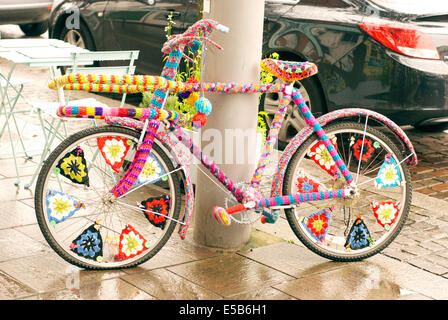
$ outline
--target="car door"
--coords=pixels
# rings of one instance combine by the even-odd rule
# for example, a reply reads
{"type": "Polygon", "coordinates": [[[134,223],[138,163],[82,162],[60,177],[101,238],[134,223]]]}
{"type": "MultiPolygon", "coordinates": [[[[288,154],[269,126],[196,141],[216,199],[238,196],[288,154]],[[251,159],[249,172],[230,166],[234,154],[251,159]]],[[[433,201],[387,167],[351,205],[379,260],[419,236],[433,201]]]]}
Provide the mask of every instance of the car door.
{"type": "Polygon", "coordinates": [[[163,55],[161,51],[162,46],[166,39],[167,33],[165,29],[168,23],[168,16],[172,15],[173,26],[172,33],[175,34],[184,31],[183,20],[188,4],[188,0],[110,0],[105,12],[104,21],[105,32],[110,40],[105,46],[106,50],[140,50],[140,55],[138,61],[136,61],[137,73],[144,74],[160,74],[163,66],[163,55]]]}

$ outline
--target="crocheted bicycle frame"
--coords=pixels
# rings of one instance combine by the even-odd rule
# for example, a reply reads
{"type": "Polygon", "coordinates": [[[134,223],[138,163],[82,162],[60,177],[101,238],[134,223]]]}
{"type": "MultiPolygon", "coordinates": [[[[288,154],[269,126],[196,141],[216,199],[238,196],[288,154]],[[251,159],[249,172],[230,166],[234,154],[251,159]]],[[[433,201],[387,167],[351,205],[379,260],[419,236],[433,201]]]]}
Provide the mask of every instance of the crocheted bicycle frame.
{"type": "MultiPolygon", "coordinates": [[[[144,132],[144,139],[138,148],[133,161],[123,177],[110,191],[118,198],[125,196],[137,179],[150,153],[155,139],[159,140],[168,147],[185,172],[186,202],[186,211],[178,232],[181,238],[185,238],[193,212],[194,196],[186,158],[176,147],[180,140],[188,149],[215,178],[232,193],[239,203],[238,205],[227,209],[228,215],[247,209],[288,205],[337,198],[345,198],[347,194],[344,188],[330,191],[299,193],[291,195],[279,195],[260,198],[258,193],[262,177],[277,138],[288,107],[291,101],[296,105],[308,126],[306,129],[314,131],[325,147],[348,185],[352,184],[354,179],[320,124],[313,115],[300,94],[299,90],[288,84],[246,84],[224,83],[188,83],[173,81],[187,44],[174,37],[163,47],[170,53],[162,72],[162,76],[115,76],[74,74],[59,78],[49,84],[50,88],[61,87],[65,90],[82,90],[96,92],[109,92],[130,93],[154,91],[154,97],[148,109],[126,108],[71,107],[61,106],[58,111],[58,116],[69,117],[105,119],[107,123],[135,128],[144,132]],[[171,93],[178,93],[183,91],[198,92],[242,93],[259,93],[270,92],[283,93],[257,166],[251,179],[250,186],[259,197],[247,198],[239,187],[200,149],[177,123],[179,114],[163,110],[167,95],[171,93]],[[176,142],[164,131],[158,132],[160,120],[168,120],[169,130],[177,137],[176,142]]],[[[192,39],[200,31],[206,37],[218,23],[211,20],[201,20],[183,34],[192,39]]],[[[277,171],[284,170],[292,155],[287,156],[287,161],[277,171]]],[[[275,186],[278,191],[282,186],[275,186]]],[[[408,149],[414,150],[411,145],[408,149]]]]}

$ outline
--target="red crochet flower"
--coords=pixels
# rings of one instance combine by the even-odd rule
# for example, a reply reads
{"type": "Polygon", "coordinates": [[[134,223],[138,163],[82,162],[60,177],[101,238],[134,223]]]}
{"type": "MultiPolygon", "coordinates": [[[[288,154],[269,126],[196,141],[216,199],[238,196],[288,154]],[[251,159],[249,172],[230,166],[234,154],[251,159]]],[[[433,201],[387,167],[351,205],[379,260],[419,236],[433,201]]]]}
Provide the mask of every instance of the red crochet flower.
{"type": "Polygon", "coordinates": [[[114,256],[115,260],[120,261],[132,258],[142,253],[149,248],[150,244],[137,230],[130,225],[126,225],[122,231],[120,235],[119,242],[119,250],[118,254],[114,256]]]}
{"type": "Polygon", "coordinates": [[[168,215],[170,204],[170,200],[168,196],[164,196],[159,198],[150,198],[140,203],[143,205],[143,211],[150,223],[157,227],[164,229],[166,221],[166,219],[164,216],[168,215]],[[159,214],[156,213],[161,213],[159,214]]]}
{"type": "Polygon", "coordinates": [[[199,83],[199,79],[198,81],[194,76],[190,76],[192,77],[188,78],[187,83],[199,83]]]}
{"type": "Polygon", "coordinates": [[[297,184],[296,184],[299,193],[313,192],[317,192],[321,191],[319,189],[320,184],[311,179],[306,176],[301,176],[297,178],[297,184]]]}
{"type": "MultiPolygon", "coordinates": [[[[319,141],[320,142],[316,143],[309,149],[308,154],[312,160],[324,170],[333,176],[337,175],[338,171],[335,163],[332,157],[326,148],[323,142],[319,141]]],[[[336,148],[336,144],[332,141],[333,146],[336,148]]]]}
{"type": "Polygon", "coordinates": [[[362,147],[363,143],[362,139],[360,137],[352,147],[354,151],[353,154],[358,161],[362,160],[360,161],[366,162],[370,159],[372,155],[375,150],[372,145],[372,141],[369,139],[364,139],[364,147],[362,147]],[[362,152],[362,157],[361,154],[361,149],[363,149],[362,152]]]}
{"type": "Polygon", "coordinates": [[[330,213],[325,210],[321,211],[313,214],[307,217],[306,223],[306,227],[310,233],[314,236],[315,239],[319,240],[323,240],[328,230],[329,225],[331,216],[330,213]]]}

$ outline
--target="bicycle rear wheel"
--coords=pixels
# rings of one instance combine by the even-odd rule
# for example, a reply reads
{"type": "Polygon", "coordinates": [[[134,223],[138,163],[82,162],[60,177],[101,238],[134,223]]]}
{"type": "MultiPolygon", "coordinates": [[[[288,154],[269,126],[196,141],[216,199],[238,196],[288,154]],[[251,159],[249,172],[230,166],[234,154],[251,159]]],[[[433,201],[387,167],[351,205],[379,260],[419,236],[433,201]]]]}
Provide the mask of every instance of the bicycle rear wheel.
{"type": "MultiPolygon", "coordinates": [[[[303,244],[314,252],[326,258],[337,261],[355,261],[364,259],[378,253],[389,245],[401,231],[410,210],[412,190],[410,173],[397,146],[384,134],[378,130],[360,123],[346,122],[325,126],[325,131],[352,174],[359,189],[359,194],[351,199],[333,199],[304,203],[291,209],[284,209],[287,219],[293,231],[303,244]]],[[[332,175],[338,171],[333,160],[318,137],[314,135],[298,148],[286,170],[282,194],[291,194],[341,189],[347,185],[341,174],[336,178],[332,175]]]]}
{"type": "Polygon", "coordinates": [[[164,149],[155,142],[143,170],[129,192],[118,198],[109,192],[125,173],[135,154],[140,133],[124,127],[103,126],[83,130],[71,136],[61,143],[50,155],[43,165],[36,184],[35,199],[35,207],[38,224],[49,245],[66,261],[82,268],[91,269],[112,269],[132,267],[142,263],[154,256],[164,245],[172,234],[179,216],[181,199],[180,182],[180,172],[176,170],[164,149]]]}

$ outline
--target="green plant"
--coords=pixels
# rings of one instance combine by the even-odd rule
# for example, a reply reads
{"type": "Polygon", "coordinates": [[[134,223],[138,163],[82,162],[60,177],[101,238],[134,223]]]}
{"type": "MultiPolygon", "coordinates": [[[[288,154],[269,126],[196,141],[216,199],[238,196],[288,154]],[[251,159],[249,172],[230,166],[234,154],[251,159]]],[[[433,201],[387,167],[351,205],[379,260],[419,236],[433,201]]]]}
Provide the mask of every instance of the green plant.
{"type": "MultiPolygon", "coordinates": [[[[189,129],[192,129],[191,121],[196,112],[196,108],[185,101],[179,98],[177,94],[170,94],[165,105],[165,109],[171,111],[176,111],[182,115],[183,126],[189,129]]],[[[195,54],[192,62],[188,60],[186,62],[185,71],[179,71],[176,76],[175,80],[185,82],[191,79],[195,79],[199,81],[201,73],[200,67],[202,51],[198,50],[195,54]]],[[[153,97],[153,92],[144,92],[142,100],[138,106],[145,109],[150,103],[153,97]]],[[[167,24],[165,28],[166,36],[167,40],[171,37],[172,28],[175,23],[172,19],[172,13],[170,13],[167,18],[167,24]]],[[[190,49],[187,47],[187,55],[191,55],[190,49]]],[[[165,56],[164,61],[169,57],[165,56]]]]}
{"type": "MultiPolygon", "coordinates": [[[[176,111],[182,115],[183,126],[188,129],[192,129],[192,119],[196,112],[196,108],[185,101],[179,98],[177,94],[170,94],[165,105],[165,109],[171,111],[176,111]]],[[[192,61],[186,60],[185,71],[181,71],[177,73],[175,80],[184,82],[193,79],[201,82],[201,73],[202,51],[200,48],[195,54],[192,61]]],[[[261,110],[258,115],[257,133],[260,133],[262,137],[262,144],[266,141],[268,129],[268,114],[261,110]]],[[[142,108],[149,106],[153,96],[153,92],[144,92],[142,100],[138,106],[142,108]]],[[[175,23],[172,18],[172,13],[170,13],[167,18],[167,24],[165,28],[166,38],[169,39],[172,32],[172,28],[175,23]]],[[[271,74],[261,69],[260,76],[260,82],[263,84],[271,83],[274,79],[271,74]]],[[[279,54],[274,52],[268,58],[279,59],[279,54]]],[[[191,53],[187,47],[187,55],[191,56],[191,53]]],[[[168,58],[169,57],[165,57],[164,61],[168,58]]]]}
{"type": "MultiPolygon", "coordinates": [[[[270,73],[263,70],[261,70],[260,75],[260,83],[264,84],[268,84],[273,82],[274,80],[274,78],[270,73]]],[[[274,52],[269,55],[269,58],[274,59],[279,59],[279,54],[275,52],[274,52]]]]}
{"type": "MultiPolygon", "coordinates": [[[[265,143],[269,129],[268,120],[268,113],[264,111],[259,111],[258,115],[257,128],[257,133],[260,133],[262,137],[262,146],[265,143]]],[[[268,72],[261,70],[260,75],[260,83],[264,84],[268,84],[273,82],[274,81],[274,77],[268,72]]],[[[269,55],[269,58],[274,59],[279,59],[279,54],[275,52],[269,55]]],[[[262,94],[259,95],[260,103],[261,103],[262,94]]]]}

